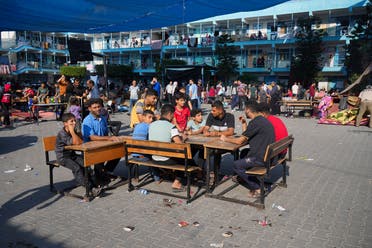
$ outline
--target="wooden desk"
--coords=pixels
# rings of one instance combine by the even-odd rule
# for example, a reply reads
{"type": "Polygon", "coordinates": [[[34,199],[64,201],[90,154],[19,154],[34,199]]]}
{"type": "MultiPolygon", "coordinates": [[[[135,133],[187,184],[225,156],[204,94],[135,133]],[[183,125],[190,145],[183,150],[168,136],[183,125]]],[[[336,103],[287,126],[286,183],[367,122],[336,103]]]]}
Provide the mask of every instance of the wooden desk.
{"type": "Polygon", "coordinates": [[[59,106],[68,105],[65,103],[46,103],[42,104],[34,104],[31,106],[31,110],[30,110],[33,115],[36,119],[36,123],[39,124],[38,120],[39,118],[38,112],[33,110],[32,106],[37,107],[54,107],[54,111],[56,116],[56,121],[58,118],[58,110],[59,106]]]}
{"type": "Polygon", "coordinates": [[[302,110],[307,109],[312,110],[318,103],[318,101],[304,100],[285,100],[280,102],[285,106],[286,111],[289,112],[293,113],[295,110],[296,109],[300,109],[302,110]]]}
{"type": "Polygon", "coordinates": [[[211,191],[217,186],[217,182],[219,184],[224,182],[226,181],[218,182],[218,175],[220,164],[216,162],[216,155],[228,152],[233,154],[235,160],[239,159],[239,148],[240,148],[246,145],[245,143],[239,145],[227,142],[221,141],[219,138],[218,140],[214,140],[204,144],[206,162],[207,166],[206,171],[207,196],[212,196],[211,191]],[[213,184],[212,187],[209,187],[210,181],[210,166],[211,164],[210,159],[212,155],[214,158],[214,171],[215,179],[213,184]]]}
{"type": "MultiPolygon", "coordinates": [[[[109,141],[92,141],[78,145],[64,146],[68,150],[79,151],[83,153],[84,162],[85,178],[86,182],[88,182],[88,167],[92,166],[92,165],[115,159],[124,157],[125,155],[124,145],[122,141],[117,142],[109,141]]],[[[86,195],[89,196],[89,189],[90,188],[86,187],[86,195]]]]}
{"type": "Polygon", "coordinates": [[[205,136],[201,134],[197,134],[199,135],[192,135],[188,136],[188,137],[185,141],[185,143],[188,143],[192,145],[197,145],[204,146],[204,144],[216,141],[220,140],[219,139],[219,137],[213,137],[205,136]]]}

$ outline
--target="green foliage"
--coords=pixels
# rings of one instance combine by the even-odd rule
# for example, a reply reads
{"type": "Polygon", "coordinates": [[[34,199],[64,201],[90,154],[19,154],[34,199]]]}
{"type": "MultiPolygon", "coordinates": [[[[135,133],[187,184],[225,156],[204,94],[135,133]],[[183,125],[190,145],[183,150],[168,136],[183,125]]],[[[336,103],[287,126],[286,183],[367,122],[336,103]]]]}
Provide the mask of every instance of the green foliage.
{"type": "Polygon", "coordinates": [[[322,40],[323,34],[323,30],[318,28],[320,23],[319,19],[314,17],[310,17],[306,19],[299,19],[297,23],[299,30],[296,36],[296,56],[292,59],[290,80],[294,82],[298,81],[302,83],[305,88],[309,87],[316,77],[321,70],[320,61],[323,49],[322,47],[323,43],[322,40]],[[315,29],[311,28],[315,26],[315,29]]]}
{"type": "Polygon", "coordinates": [[[62,66],[60,69],[60,71],[61,75],[65,75],[70,77],[83,78],[86,76],[86,67],[74,66],[62,66]]]}
{"type": "MultiPolygon", "coordinates": [[[[132,66],[124,65],[109,64],[108,66],[107,64],[107,77],[121,79],[126,81],[129,80],[133,79],[133,68],[132,66]]],[[[96,65],[95,68],[97,72],[98,75],[103,76],[104,76],[104,66],[102,65],[96,65]]]]}
{"type": "Polygon", "coordinates": [[[216,54],[218,59],[217,72],[217,77],[224,80],[226,84],[229,80],[234,79],[238,76],[238,63],[236,59],[235,55],[237,51],[237,47],[231,45],[234,41],[229,35],[225,34],[226,35],[219,36],[217,40],[216,49],[216,54]]]}
{"type": "MultiPolygon", "coordinates": [[[[369,0],[366,5],[366,13],[359,18],[356,22],[349,35],[348,36],[351,40],[350,44],[346,45],[346,59],[345,63],[350,76],[351,75],[356,73],[361,74],[367,66],[371,63],[372,59],[372,1],[369,0]]],[[[353,82],[353,81],[350,77],[350,81],[353,82]]]]}

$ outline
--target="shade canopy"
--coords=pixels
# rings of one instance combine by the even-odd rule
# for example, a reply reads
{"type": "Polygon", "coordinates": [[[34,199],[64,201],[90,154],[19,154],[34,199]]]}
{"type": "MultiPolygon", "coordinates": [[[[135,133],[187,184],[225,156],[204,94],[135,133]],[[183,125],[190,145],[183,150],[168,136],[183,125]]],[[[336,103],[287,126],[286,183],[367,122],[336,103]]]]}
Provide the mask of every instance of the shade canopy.
{"type": "Polygon", "coordinates": [[[196,21],[205,18],[242,11],[250,11],[263,9],[287,1],[285,0],[220,0],[216,1],[206,0],[105,0],[23,0],[2,0],[0,6],[0,14],[1,18],[0,27],[0,31],[13,31],[22,30],[50,32],[98,33],[143,30],[165,27],[196,21]]]}

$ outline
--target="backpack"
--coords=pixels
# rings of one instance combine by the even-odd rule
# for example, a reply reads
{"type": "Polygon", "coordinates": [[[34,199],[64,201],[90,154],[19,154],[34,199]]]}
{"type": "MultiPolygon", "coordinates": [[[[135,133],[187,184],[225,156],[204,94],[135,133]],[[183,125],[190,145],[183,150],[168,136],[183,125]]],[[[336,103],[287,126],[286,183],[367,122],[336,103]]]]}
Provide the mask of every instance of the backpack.
{"type": "Polygon", "coordinates": [[[11,94],[9,93],[4,93],[1,99],[2,104],[3,103],[10,104],[11,102],[11,94]]]}

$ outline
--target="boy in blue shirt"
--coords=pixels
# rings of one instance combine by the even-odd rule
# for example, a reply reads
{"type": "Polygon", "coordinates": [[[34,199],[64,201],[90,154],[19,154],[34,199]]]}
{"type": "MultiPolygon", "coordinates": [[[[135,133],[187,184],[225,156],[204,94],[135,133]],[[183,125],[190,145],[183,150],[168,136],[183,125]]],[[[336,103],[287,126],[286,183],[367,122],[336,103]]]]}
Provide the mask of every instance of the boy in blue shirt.
{"type": "MultiPolygon", "coordinates": [[[[145,110],[142,115],[142,119],[141,122],[136,125],[135,124],[134,130],[132,136],[133,139],[140,140],[148,140],[149,126],[150,124],[153,120],[154,116],[154,112],[150,110],[145,110]]],[[[155,181],[159,183],[161,182],[159,174],[159,170],[156,168],[150,168],[150,171],[153,176],[155,181]]],[[[137,159],[144,160],[149,160],[149,158],[144,156],[145,155],[137,154],[132,154],[132,157],[137,159]]]]}

